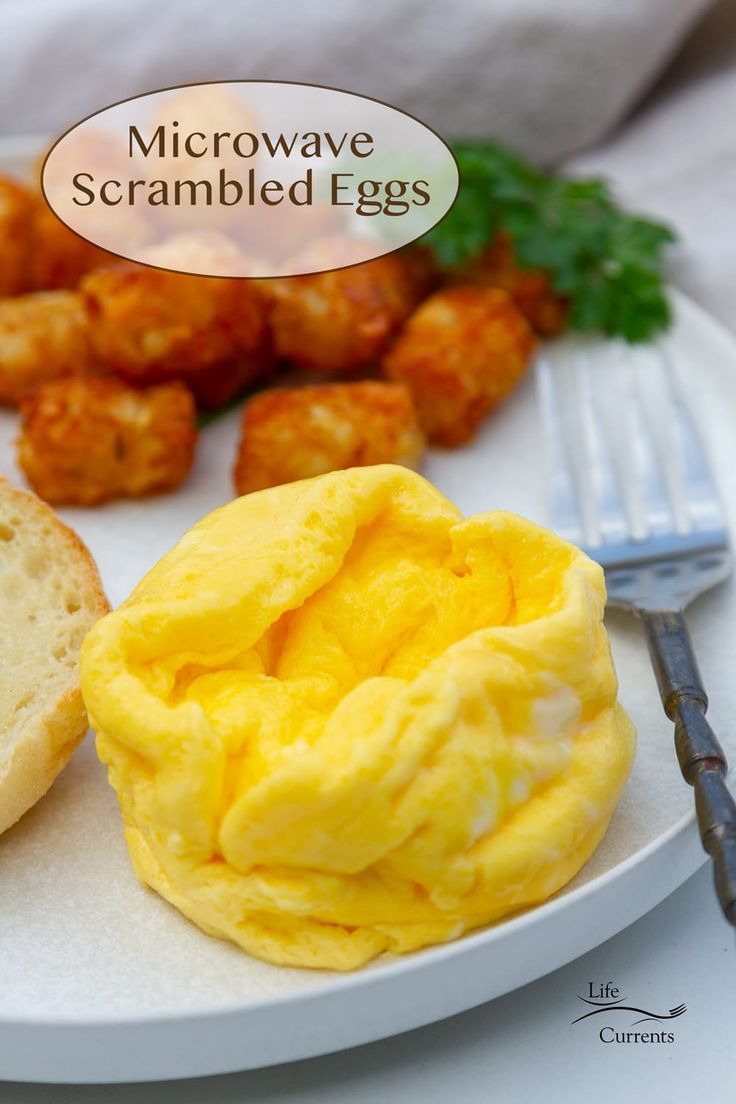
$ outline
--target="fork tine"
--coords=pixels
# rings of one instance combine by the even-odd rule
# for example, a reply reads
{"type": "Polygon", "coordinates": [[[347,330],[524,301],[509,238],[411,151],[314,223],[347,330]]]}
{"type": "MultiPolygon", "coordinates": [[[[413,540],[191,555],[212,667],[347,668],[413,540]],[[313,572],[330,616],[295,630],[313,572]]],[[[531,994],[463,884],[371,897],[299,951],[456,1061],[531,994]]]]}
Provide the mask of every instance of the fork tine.
{"type": "Polygon", "coordinates": [[[593,380],[591,358],[586,354],[580,351],[576,358],[576,368],[581,437],[584,453],[584,467],[589,479],[592,493],[592,508],[595,518],[591,541],[592,547],[623,541],[629,536],[629,519],[610,445],[598,405],[598,398],[602,389],[596,387],[593,380]]]}
{"type": "Polygon", "coordinates": [[[650,429],[639,383],[642,369],[628,351],[623,357],[623,377],[625,393],[625,422],[628,452],[631,460],[633,479],[632,493],[640,509],[635,528],[638,539],[670,532],[675,528],[673,504],[668,489],[663,467],[650,429]]]}
{"type": "Polygon", "coordinates": [[[546,452],[552,524],[562,536],[584,548],[608,569],[624,562],[629,564],[699,549],[728,548],[727,526],[702,445],[665,349],[648,349],[646,358],[633,359],[630,350],[619,363],[609,348],[609,361],[600,365],[583,349],[568,353],[564,361],[537,360],[536,381],[546,452]]]}
{"type": "Polygon", "coordinates": [[[535,380],[545,448],[550,514],[557,532],[565,539],[578,544],[583,542],[585,526],[581,500],[573,473],[571,457],[564,430],[559,383],[554,366],[547,358],[538,357],[535,368],[535,380]]]}
{"type": "Polygon", "coordinates": [[[671,409],[686,500],[686,508],[694,531],[722,530],[726,524],[719,494],[698,432],[681,389],[669,350],[661,342],[656,348],[661,361],[665,385],[668,393],[666,397],[671,409]]]}

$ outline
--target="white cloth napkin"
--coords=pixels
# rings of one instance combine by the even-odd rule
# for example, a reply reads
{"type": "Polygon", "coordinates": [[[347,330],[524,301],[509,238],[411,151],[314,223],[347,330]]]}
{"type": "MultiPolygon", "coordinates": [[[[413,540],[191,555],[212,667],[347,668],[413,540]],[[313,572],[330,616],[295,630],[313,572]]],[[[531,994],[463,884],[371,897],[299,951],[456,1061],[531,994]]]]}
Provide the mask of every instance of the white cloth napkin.
{"type": "Polygon", "coordinates": [[[247,77],[302,80],[344,87],[378,97],[420,116],[446,136],[496,136],[538,161],[610,176],[623,200],[672,221],[682,233],[675,281],[736,327],[736,149],[732,121],[736,98],[736,0],[629,0],[369,0],[266,0],[179,0],[175,5],[139,0],[0,0],[0,133],[58,132],[104,104],[153,88],[195,80],[247,77]],[[638,114],[610,137],[646,94],[689,34],[690,40],[681,58],[638,114]],[[595,151],[571,156],[599,142],[595,151]]]}
{"type": "Polygon", "coordinates": [[[139,92],[187,81],[245,77],[302,80],[347,88],[382,98],[420,116],[446,136],[494,135],[540,161],[552,162],[592,142],[619,120],[652,81],[696,18],[708,7],[710,0],[405,0],[266,0],[180,0],[169,4],[146,0],[1,0],[0,5],[0,133],[57,132],[99,107],[139,92]]]}

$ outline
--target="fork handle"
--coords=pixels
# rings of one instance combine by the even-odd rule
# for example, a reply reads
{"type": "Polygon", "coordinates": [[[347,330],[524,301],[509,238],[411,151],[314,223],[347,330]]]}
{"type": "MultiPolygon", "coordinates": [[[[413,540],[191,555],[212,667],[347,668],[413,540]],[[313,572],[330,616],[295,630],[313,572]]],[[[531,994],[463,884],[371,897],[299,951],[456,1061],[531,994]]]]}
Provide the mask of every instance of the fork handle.
{"type": "Polygon", "coordinates": [[[679,610],[638,611],[644,627],[650,655],[665,712],[675,725],[675,747],[683,778],[694,788],[696,811],[702,845],[713,861],[715,886],[722,909],[728,921],[736,927],[736,803],[725,782],[727,763],[723,750],[705,715],[708,705],[684,616],[679,610]]]}

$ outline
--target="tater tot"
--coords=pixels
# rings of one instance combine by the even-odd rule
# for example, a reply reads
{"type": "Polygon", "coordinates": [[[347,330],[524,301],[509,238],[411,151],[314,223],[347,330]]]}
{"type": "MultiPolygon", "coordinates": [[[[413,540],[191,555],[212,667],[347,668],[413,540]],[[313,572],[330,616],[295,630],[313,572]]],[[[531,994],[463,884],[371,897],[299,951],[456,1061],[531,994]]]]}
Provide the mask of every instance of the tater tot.
{"type": "Polygon", "coordinates": [[[242,437],[234,471],[235,487],[240,494],[345,468],[390,462],[413,466],[419,461],[424,444],[408,390],[404,386],[378,381],[361,381],[268,390],[255,396],[246,404],[242,424],[242,437]]]}
{"type": "Polygon", "coordinates": [[[29,266],[31,224],[35,206],[35,201],[31,191],[18,182],[6,177],[0,177],[0,297],[16,295],[29,289],[29,266]]]}
{"type": "Polygon", "coordinates": [[[89,338],[89,324],[81,298],[77,293],[68,291],[32,293],[0,301],[0,403],[16,406],[27,393],[42,384],[60,378],[98,374],[89,338]]]}
{"type": "Polygon", "coordinates": [[[83,275],[95,268],[115,260],[110,254],[70,230],[43,201],[39,200],[33,214],[31,229],[31,246],[28,276],[30,286],[37,290],[76,288],[83,275]]]}
{"type": "Polygon", "coordinates": [[[47,384],[23,401],[21,434],[17,442],[19,463],[36,493],[51,504],[95,505],[116,498],[142,496],[172,490],[185,478],[192,464],[196,440],[195,403],[191,392],[178,381],[137,391],[112,377],[95,379],[70,379],[47,384]]]}
{"type": "Polygon", "coordinates": [[[416,292],[416,302],[426,297],[440,286],[442,282],[443,273],[431,249],[416,242],[402,248],[398,254],[402,261],[406,265],[416,292]]]}
{"type": "Polygon", "coordinates": [[[408,264],[396,254],[338,270],[268,281],[268,289],[272,302],[270,317],[276,354],[307,370],[331,373],[348,373],[375,361],[386,347],[391,337],[414,307],[418,298],[415,282],[408,264]]]}
{"type": "Polygon", "coordinates": [[[85,277],[80,286],[90,316],[93,346],[101,361],[126,381],[141,386],[178,378],[187,383],[202,406],[213,407],[222,404],[250,383],[266,376],[273,362],[264,306],[258,292],[245,280],[192,276],[124,264],[96,270],[85,277]]]}
{"type": "Polygon", "coordinates": [[[390,379],[405,383],[412,393],[420,424],[430,441],[450,448],[470,440],[482,418],[506,396],[524,373],[534,346],[534,338],[528,323],[505,292],[495,289],[466,287],[444,290],[428,298],[411,317],[383,361],[384,374],[390,379]]]}
{"type": "Polygon", "coordinates": [[[506,291],[535,331],[542,336],[553,336],[562,331],[566,322],[568,310],[567,301],[553,290],[548,277],[543,271],[519,267],[511,240],[505,232],[501,231],[497,235],[492,244],[476,259],[450,271],[446,282],[453,284],[496,287],[506,291]]]}

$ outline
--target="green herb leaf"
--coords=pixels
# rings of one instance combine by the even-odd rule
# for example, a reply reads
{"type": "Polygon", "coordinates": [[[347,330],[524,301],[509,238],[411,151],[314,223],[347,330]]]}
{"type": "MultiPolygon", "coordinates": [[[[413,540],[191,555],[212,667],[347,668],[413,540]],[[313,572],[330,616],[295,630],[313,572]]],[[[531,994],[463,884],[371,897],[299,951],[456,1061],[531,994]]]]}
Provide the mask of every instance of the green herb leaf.
{"type": "Polygon", "coordinates": [[[421,240],[432,249],[441,267],[455,267],[480,255],[501,226],[510,235],[520,266],[545,270],[554,289],[570,300],[569,327],[619,336],[633,342],[645,341],[670,325],[671,316],[664,283],[664,259],[666,247],[677,239],[669,226],[627,213],[618,207],[604,179],[566,179],[542,172],[505,148],[490,142],[456,142],[453,147],[460,171],[460,189],[455,203],[444,219],[421,240]]]}

